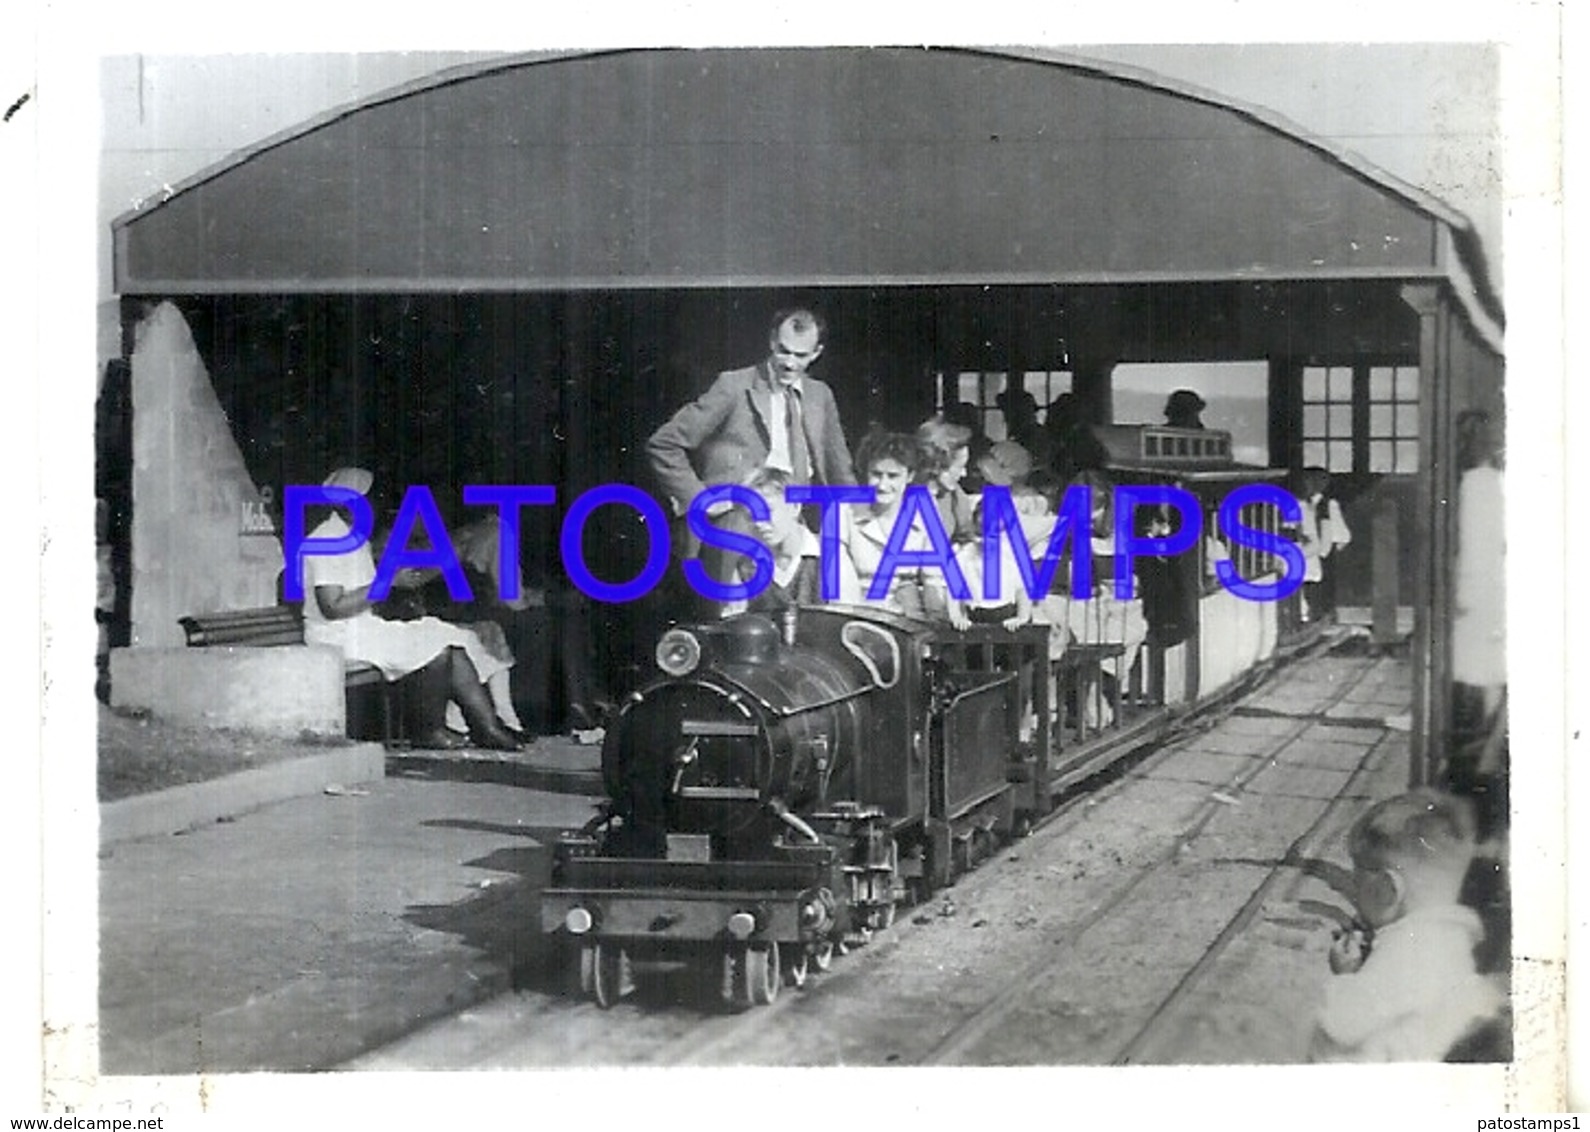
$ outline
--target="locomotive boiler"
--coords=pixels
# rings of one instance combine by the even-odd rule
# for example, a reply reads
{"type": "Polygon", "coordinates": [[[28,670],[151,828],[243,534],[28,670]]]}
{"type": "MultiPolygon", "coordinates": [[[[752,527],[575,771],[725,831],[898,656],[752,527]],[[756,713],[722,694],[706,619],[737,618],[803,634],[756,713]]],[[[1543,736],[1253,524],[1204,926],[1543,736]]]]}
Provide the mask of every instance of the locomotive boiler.
{"type": "Polygon", "coordinates": [[[725,997],[740,1007],[772,1002],[782,984],[798,985],[842,950],[892,922],[897,904],[947,881],[975,841],[1007,833],[1014,817],[1009,745],[1019,705],[1012,673],[954,671],[935,642],[936,627],[873,608],[828,605],[787,611],[779,624],[757,614],[667,630],[655,649],[659,676],[630,696],[609,726],[601,756],[606,800],[593,822],[556,845],[550,886],[543,892],[543,926],[577,945],[581,988],[604,1007],[619,999],[650,966],[689,964],[721,969],[725,997]]]}

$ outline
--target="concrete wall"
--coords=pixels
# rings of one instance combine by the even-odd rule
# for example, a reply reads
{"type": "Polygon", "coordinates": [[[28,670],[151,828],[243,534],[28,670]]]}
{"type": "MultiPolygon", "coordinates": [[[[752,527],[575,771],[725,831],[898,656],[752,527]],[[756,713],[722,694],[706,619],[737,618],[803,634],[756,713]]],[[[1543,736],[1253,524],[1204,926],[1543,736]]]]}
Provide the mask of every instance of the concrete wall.
{"type": "Polygon", "coordinates": [[[242,535],[244,503],[260,503],[185,320],[173,305],[162,302],[138,324],[132,361],[134,463],[132,552],[131,641],[134,646],[172,646],[184,643],[178,618],[194,613],[268,605],[276,601],[276,578],[282,567],[281,543],[274,535],[242,535]]]}
{"type": "Polygon", "coordinates": [[[178,723],[292,737],[304,734],[341,739],[346,728],[343,658],[338,650],[320,646],[283,647],[137,648],[116,649],[111,652],[111,704],[118,708],[144,711],[178,723]]]}

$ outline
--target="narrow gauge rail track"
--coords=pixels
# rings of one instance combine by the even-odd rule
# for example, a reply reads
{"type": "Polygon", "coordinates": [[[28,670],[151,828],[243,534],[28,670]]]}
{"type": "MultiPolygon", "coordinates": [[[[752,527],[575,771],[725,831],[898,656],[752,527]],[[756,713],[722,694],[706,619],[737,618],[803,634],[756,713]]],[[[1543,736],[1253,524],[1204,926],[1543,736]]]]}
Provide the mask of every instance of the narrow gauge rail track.
{"type": "MultiPolygon", "coordinates": [[[[1035,986],[1053,976],[1058,954],[1070,950],[1162,875],[1228,806],[1230,797],[1241,795],[1281,763],[1286,752],[1352,694],[1376,667],[1366,658],[1352,678],[1342,682],[1315,709],[1283,721],[1286,729],[1250,760],[1248,768],[1218,791],[1226,800],[1211,797],[1199,805],[1158,853],[1062,930],[1051,948],[1005,977],[980,1006],[961,1017],[928,1048],[885,1058],[892,1063],[938,1065],[1008,1063],[1008,1055],[985,1056],[983,1051],[1009,1033],[1027,1033],[1031,1028],[1018,1019],[1029,1010],[1035,986]]],[[[1127,1064],[1161,1032],[1181,1002],[1203,981],[1229,945],[1285,878],[1297,876],[1295,863],[1329,824],[1384,745],[1376,743],[1360,757],[1342,794],[1334,798],[1282,856],[1169,993],[1145,1012],[1148,1017],[1112,1045],[1089,1051],[1085,1064],[1127,1064]]],[[[1153,745],[1126,753],[1095,777],[1107,783],[1092,789],[1080,786],[1034,829],[1033,839],[1052,844],[1076,833],[1087,818],[1129,782],[1149,777],[1178,753],[1177,742],[1217,726],[1221,719],[1242,709],[1229,699],[1221,709],[1188,718],[1180,735],[1169,735],[1153,745]]],[[[772,1008],[693,1030],[647,1060],[654,1063],[688,1065],[732,1064],[752,1048],[752,1037],[767,1025],[778,1026],[777,1014],[799,1009],[799,1000],[787,996],[772,1008]]],[[[854,953],[827,983],[837,995],[849,993],[864,983],[890,950],[854,953]]],[[[790,1064],[810,1063],[798,1054],[790,1064]]]]}
{"type": "MultiPolygon", "coordinates": [[[[1067,960],[1112,930],[1111,919],[1127,913],[1141,917],[1157,898],[1154,892],[1181,883],[1170,874],[1236,797],[1260,805],[1268,782],[1322,721],[1351,728],[1360,721],[1334,714],[1386,662],[1367,658],[1342,662],[1326,656],[1335,665],[1330,688],[1311,691],[1311,703],[1295,713],[1248,705],[1241,687],[1216,708],[1192,714],[1153,744],[1122,752],[1114,763],[1068,792],[1030,835],[1000,853],[1032,866],[1117,824],[1116,812],[1164,771],[1173,782],[1177,757],[1229,718],[1245,718],[1267,734],[1242,760],[1243,771],[1220,782],[1180,781],[1182,804],[1172,826],[1158,826],[1148,852],[1082,884],[1049,886],[1040,897],[1046,907],[1071,905],[1041,929],[1047,943],[1033,955],[1030,932],[1020,959],[951,988],[947,997],[923,996],[921,985],[898,988],[902,968],[933,962],[936,924],[968,926],[965,920],[937,919],[937,898],[809,984],[804,994],[785,994],[772,1006],[737,1015],[705,1014],[650,995],[634,1007],[602,1012],[591,1003],[534,995],[514,995],[446,1022],[448,1035],[393,1056],[379,1052],[359,1067],[612,1065],[845,1064],[1127,1064],[1148,1057],[1248,924],[1328,830],[1367,771],[1383,758],[1385,736],[1358,752],[1335,792],[1305,823],[1306,827],[1240,895],[1221,901],[1221,922],[1201,925],[1199,949],[1159,980],[1151,1001],[1135,1002],[1106,1033],[1090,1037],[1085,1047],[1052,1051],[1011,1041],[1043,1025],[1030,1018],[1036,987],[1075,984],[1067,960]]],[[[964,879],[943,897],[973,906],[985,874],[1014,871],[1001,861],[964,879]]],[[[1307,682],[1291,665],[1269,671],[1270,680],[1307,682]]],[[[1114,842],[1124,855],[1133,838],[1123,830],[1114,842]]],[[[1004,942],[979,931],[984,946],[1004,942]]]]}
{"type": "MultiPolygon", "coordinates": [[[[1315,847],[1320,834],[1341,809],[1381,748],[1377,745],[1365,750],[1343,792],[1332,799],[1267,874],[1193,965],[1133,1035],[1107,1060],[1109,1064],[1130,1065],[1162,1030],[1175,1009],[1210,972],[1237,934],[1251,922],[1265,902],[1284,880],[1295,877],[1297,865],[1315,847]]],[[[1029,995],[1033,982],[1053,964],[1047,956],[1012,977],[1001,993],[944,1037],[926,1060],[927,1065],[960,1063],[979,1042],[1010,1019],[1015,1007],[1029,995]]],[[[1077,922],[1071,937],[1078,938],[1127,903],[1158,870],[1174,862],[1229,803],[1212,796],[1151,866],[1137,873],[1108,899],[1077,922]]],[[[1222,794],[1243,793],[1256,779],[1272,770],[1282,753],[1300,739],[1314,721],[1325,718],[1359,683],[1355,680],[1335,692],[1320,710],[1299,719],[1222,794]]]]}

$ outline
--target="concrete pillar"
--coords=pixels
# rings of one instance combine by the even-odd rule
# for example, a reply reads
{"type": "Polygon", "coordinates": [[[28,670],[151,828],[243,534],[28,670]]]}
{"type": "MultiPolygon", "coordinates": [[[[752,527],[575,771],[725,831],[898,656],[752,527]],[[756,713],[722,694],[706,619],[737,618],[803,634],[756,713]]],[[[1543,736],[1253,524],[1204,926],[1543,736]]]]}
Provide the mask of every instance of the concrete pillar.
{"type": "Polygon", "coordinates": [[[250,478],[185,319],[173,304],[161,303],[136,326],[132,356],[133,476],[131,639],[132,646],[176,646],[185,641],[177,619],[188,614],[274,604],[277,578],[283,566],[281,543],[274,533],[245,533],[246,522],[264,510],[262,497],[250,478]]]}

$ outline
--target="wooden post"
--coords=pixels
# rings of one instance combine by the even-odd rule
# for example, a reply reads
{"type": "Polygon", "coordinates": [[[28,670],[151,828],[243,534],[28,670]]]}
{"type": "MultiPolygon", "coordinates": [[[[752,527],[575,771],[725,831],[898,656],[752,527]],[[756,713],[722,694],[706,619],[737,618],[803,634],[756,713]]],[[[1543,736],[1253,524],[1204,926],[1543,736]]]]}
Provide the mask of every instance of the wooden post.
{"type": "Polygon", "coordinates": [[[1419,315],[1419,453],[1417,498],[1419,539],[1411,550],[1418,560],[1414,595],[1413,718],[1409,783],[1414,786],[1437,782],[1450,733],[1452,532],[1452,450],[1450,309],[1439,287],[1432,284],[1410,284],[1402,288],[1402,299],[1419,315]]]}
{"type": "Polygon", "coordinates": [[[1114,417],[1112,379],[1115,362],[1111,359],[1087,357],[1073,357],[1073,391],[1084,418],[1090,424],[1111,424],[1114,417]]]}
{"type": "Polygon", "coordinates": [[[1399,566],[1398,513],[1395,500],[1383,496],[1377,504],[1372,520],[1371,562],[1372,574],[1372,630],[1374,643],[1379,646],[1389,646],[1397,641],[1398,578],[1399,566]]]}
{"type": "Polygon", "coordinates": [[[1293,358],[1273,358],[1269,359],[1268,388],[1269,400],[1268,461],[1270,466],[1295,470],[1303,467],[1302,452],[1301,364],[1293,358]]]}

